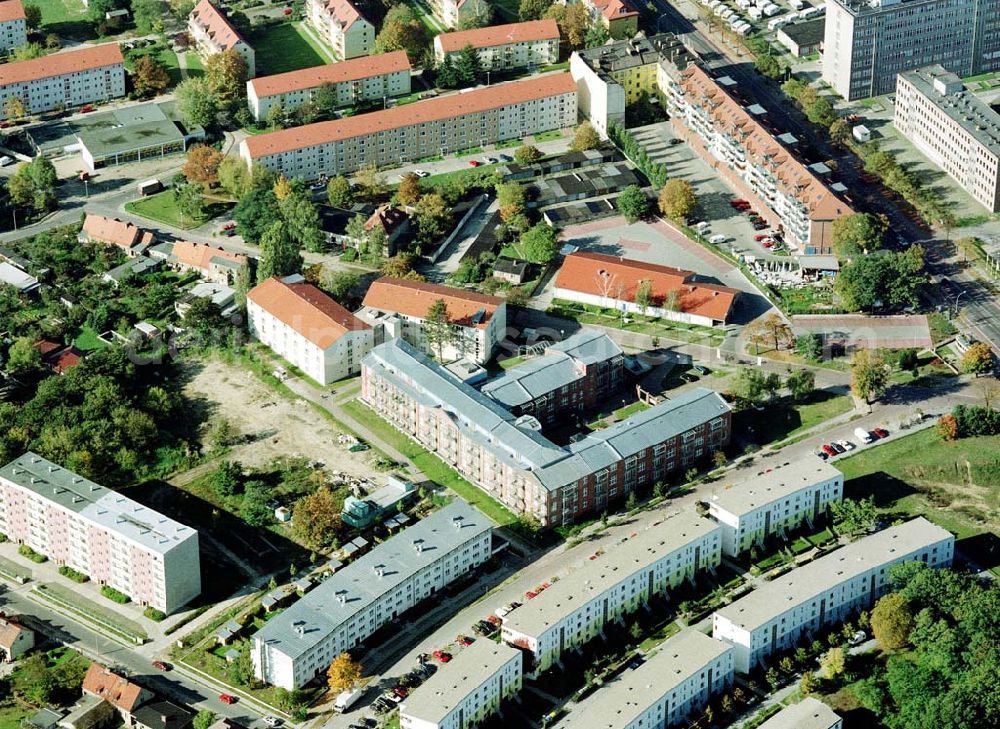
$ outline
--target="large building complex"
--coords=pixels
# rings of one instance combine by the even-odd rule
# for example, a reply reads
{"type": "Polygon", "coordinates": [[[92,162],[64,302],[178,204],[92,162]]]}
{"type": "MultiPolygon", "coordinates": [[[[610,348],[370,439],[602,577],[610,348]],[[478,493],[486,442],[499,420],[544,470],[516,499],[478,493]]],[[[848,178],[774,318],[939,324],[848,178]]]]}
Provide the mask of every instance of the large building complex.
{"type": "Polygon", "coordinates": [[[479,364],[487,363],[507,333],[506,302],[500,298],[458,288],[383,276],[373,282],[367,292],[358,316],[376,329],[375,341],[379,343],[390,338],[401,338],[418,349],[446,361],[464,358],[479,364]],[[427,313],[437,301],[443,301],[446,308],[449,332],[446,341],[432,343],[428,337],[427,313]]]}
{"type": "Polygon", "coordinates": [[[265,119],[270,109],[279,104],[286,113],[291,112],[312,99],[318,90],[325,85],[332,86],[339,106],[345,106],[407,94],[411,91],[411,65],[404,50],[392,52],[252,79],[247,82],[247,95],[249,108],[257,120],[265,119]]]}
{"type": "Polygon", "coordinates": [[[560,729],[663,729],[684,724],[690,714],[702,710],[713,697],[721,695],[734,683],[733,648],[727,644],[709,637],[691,628],[686,628],[660,645],[638,666],[620,674],[574,707],[566,720],[560,723],[560,729]]]}
{"type": "Polygon", "coordinates": [[[561,342],[547,345],[542,356],[529,359],[524,363],[508,369],[482,387],[482,392],[497,401],[516,416],[532,415],[544,425],[550,425],[558,418],[570,412],[578,413],[592,409],[603,403],[624,384],[624,355],[620,347],[606,335],[595,330],[582,329],[561,342]]]}
{"type": "Polygon", "coordinates": [[[491,555],[492,522],[463,500],[455,500],[450,504],[390,538],[336,573],[270,621],[251,637],[251,648],[257,679],[291,690],[300,687],[327,669],[334,657],[356,647],[381,627],[485,562],[491,555]]]}
{"type": "Polygon", "coordinates": [[[810,455],[800,460],[764,470],[741,481],[731,483],[725,478],[708,501],[710,515],[718,521],[723,531],[723,552],[729,556],[736,556],[774,535],[779,535],[786,529],[794,528],[805,522],[812,523],[826,511],[828,504],[843,499],[844,475],[831,465],[810,455]]]}
{"type": "Polygon", "coordinates": [[[510,698],[520,690],[522,682],[522,653],[515,648],[483,638],[462,650],[425,683],[410,694],[400,706],[400,729],[463,729],[476,726],[499,709],[504,700],[510,698]]]}
{"type": "Polygon", "coordinates": [[[533,514],[543,526],[567,525],[586,513],[599,512],[639,488],[643,488],[720,450],[729,442],[731,423],[731,410],[717,392],[695,388],[563,447],[553,443],[538,433],[536,418],[517,418],[492,399],[454,378],[448,371],[398,338],[374,348],[362,366],[362,399],[397,428],[416,439],[488,493],[518,513],[533,514]]]}
{"type": "Polygon", "coordinates": [[[289,177],[299,177],[309,180],[353,172],[364,166],[397,166],[402,162],[519,138],[545,131],[573,126],[577,120],[576,87],[569,73],[557,73],[441,96],[386,110],[249,137],[240,143],[240,154],[248,165],[258,164],[289,177]]]}
{"type": "Polygon", "coordinates": [[[656,99],[659,95],[659,64],[664,63],[683,69],[694,56],[674,34],[666,33],[645,38],[631,38],[574,52],[570,59],[570,71],[578,86],[579,111],[602,135],[607,136],[609,125],[613,122],[624,123],[626,105],[634,103],[644,94],[656,99]]]}
{"type": "Polygon", "coordinates": [[[784,232],[786,241],[791,249],[806,254],[832,254],[832,230],[835,219],[854,212],[848,204],[837,196],[820,177],[798,159],[794,152],[795,139],[788,134],[776,139],[761,122],[767,111],[760,107],[745,108],[742,102],[731,95],[737,83],[727,75],[715,79],[700,64],[692,63],[674,76],[667,72],[662,80],[666,89],[668,104],[675,129],[734,192],[753,203],[753,207],[771,226],[784,232]]]}
{"type": "Polygon", "coordinates": [[[545,66],[557,63],[559,56],[560,33],[556,20],[546,19],[438,34],[434,40],[435,57],[439,64],[450,58],[453,62],[465,47],[470,46],[476,49],[482,69],[493,71],[520,68],[545,66]]]}
{"type": "Polygon", "coordinates": [[[351,0],[306,0],[305,15],[324,41],[330,46],[337,60],[341,61],[369,55],[375,39],[375,28],[360,12],[351,0]]]}
{"type": "Polygon", "coordinates": [[[18,98],[23,102],[29,114],[36,114],[58,108],[67,108],[119,98],[125,96],[125,76],[124,59],[117,42],[94,46],[84,46],[34,59],[7,63],[0,66],[0,116],[6,117],[7,99],[18,98]]]}
{"type": "Polygon", "coordinates": [[[825,624],[842,621],[855,612],[870,608],[890,587],[890,568],[899,563],[917,561],[934,568],[948,567],[953,560],[954,535],[920,517],[901,525],[890,527],[876,534],[863,538],[758,587],[750,594],[715,612],[713,616],[713,636],[731,642],[736,649],[736,671],[746,673],[775,652],[794,647],[802,635],[814,635],[825,624]]]}
{"type": "Polygon", "coordinates": [[[1000,70],[1000,4],[993,0],[827,0],[822,77],[842,98],[853,100],[890,93],[895,89],[897,74],[932,64],[938,64],[962,77],[1000,70]]]}
{"type": "Polygon", "coordinates": [[[247,296],[247,320],[251,335],[296,366],[323,386],[358,373],[362,359],[373,347],[373,333],[371,328],[323,292],[297,275],[282,278],[273,276],[250,291],[247,296]]]}
{"type": "Polygon", "coordinates": [[[29,451],[0,469],[0,531],[14,542],[26,545],[58,565],[65,565],[86,575],[97,584],[109,586],[127,595],[135,602],[171,614],[201,593],[198,533],[116,492],[109,490],[29,451]]]}
{"type": "Polygon", "coordinates": [[[605,254],[576,251],[565,257],[557,275],[555,283],[555,297],[630,313],[707,326],[721,325],[727,322],[740,293],[738,289],[714,284],[696,283],[694,272],[605,254]],[[649,286],[650,301],[645,305],[636,302],[637,290],[649,286]]]}
{"type": "Polygon", "coordinates": [[[231,22],[223,11],[218,8],[209,0],[200,0],[191,12],[188,19],[188,30],[201,56],[205,58],[230,49],[235,50],[247,64],[248,77],[252,78],[255,74],[255,54],[254,50],[231,22]]]}
{"type": "Polygon", "coordinates": [[[502,631],[503,640],[530,653],[532,657],[532,671],[537,675],[558,662],[564,653],[577,649],[600,635],[607,624],[620,619],[704,570],[714,569],[721,562],[721,534],[718,525],[693,513],[685,512],[664,520],[639,532],[626,541],[609,549],[595,560],[563,577],[530,601],[505,616],[502,631]]]}
{"type": "Polygon", "coordinates": [[[1000,127],[1000,114],[965,88],[958,76],[938,65],[901,73],[898,78],[894,122],[896,128],[933,162],[941,168],[976,200],[991,212],[1000,211],[1000,127]]]}
{"type": "Polygon", "coordinates": [[[830,707],[813,697],[806,697],[799,702],[785,708],[764,723],[760,725],[759,729],[841,729],[844,721],[830,707]]]}
{"type": "Polygon", "coordinates": [[[25,45],[27,41],[27,29],[25,12],[21,0],[3,0],[0,4],[0,50],[7,51],[25,45]]]}

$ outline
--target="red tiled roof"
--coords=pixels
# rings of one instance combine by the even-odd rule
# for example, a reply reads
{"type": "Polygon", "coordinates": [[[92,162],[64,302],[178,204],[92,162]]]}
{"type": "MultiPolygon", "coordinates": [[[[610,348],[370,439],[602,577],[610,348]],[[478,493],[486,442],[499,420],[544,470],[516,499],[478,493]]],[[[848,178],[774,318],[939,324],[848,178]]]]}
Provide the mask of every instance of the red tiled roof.
{"type": "Polygon", "coordinates": [[[328,0],[323,7],[329,16],[340,24],[344,30],[348,29],[353,23],[360,19],[364,19],[364,17],[353,3],[348,0],[328,0]]]}
{"type": "Polygon", "coordinates": [[[132,712],[144,699],[142,687],[129,681],[97,663],[91,663],[83,682],[83,691],[101,698],[118,708],[127,712],[132,712]]]}
{"type": "Polygon", "coordinates": [[[369,325],[357,318],[352,313],[314,286],[303,281],[289,283],[278,277],[272,277],[257,286],[248,293],[248,299],[322,349],[327,349],[348,331],[358,331],[370,329],[369,325]]]}
{"type": "Polygon", "coordinates": [[[401,71],[409,71],[412,67],[404,50],[362,57],[317,67],[313,67],[285,73],[251,79],[249,83],[258,99],[283,94],[296,90],[314,88],[327,83],[334,84],[368,78],[401,71]]]}
{"type": "Polygon", "coordinates": [[[383,204],[377,208],[365,223],[365,229],[371,231],[376,225],[380,225],[386,233],[391,235],[392,232],[410,218],[406,212],[389,204],[383,204]]]}
{"type": "Polygon", "coordinates": [[[8,654],[14,643],[21,634],[29,630],[19,623],[11,619],[0,616],[0,646],[7,650],[8,654]]]}
{"type": "Polygon", "coordinates": [[[115,64],[124,64],[124,59],[117,42],[94,46],[85,46],[35,59],[9,63],[0,65],[0,87],[16,83],[21,83],[93,69],[115,64]]]}
{"type": "Polygon", "coordinates": [[[0,22],[9,22],[20,19],[26,19],[25,12],[21,0],[5,0],[0,3],[0,22]]]}
{"type": "Polygon", "coordinates": [[[419,101],[414,103],[336,120],[320,122],[299,127],[249,137],[243,141],[252,159],[403,127],[446,119],[555,95],[576,93],[576,85],[569,72],[540,76],[419,101]]]}
{"type": "Polygon", "coordinates": [[[217,8],[208,0],[201,0],[191,12],[190,17],[197,21],[199,25],[203,26],[214,42],[224,49],[232,48],[238,42],[247,43],[230,22],[224,13],[217,8]]]}
{"type": "Polygon", "coordinates": [[[450,323],[468,327],[485,328],[498,307],[503,303],[502,299],[452,287],[388,277],[382,277],[373,282],[364,299],[363,306],[383,311],[394,312],[418,318],[424,318],[432,304],[438,300],[445,300],[450,323]],[[474,318],[479,312],[483,312],[482,319],[474,324],[474,318]]]}
{"type": "Polygon", "coordinates": [[[212,258],[219,258],[240,265],[247,264],[247,256],[228,251],[220,247],[214,247],[208,244],[185,241],[177,241],[174,245],[172,251],[178,262],[184,265],[206,271],[210,270],[212,258]]]}
{"type": "Polygon", "coordinates": [[[592,0],[593,5],[600,10],[602,16],[609,20],[613,20],[638,15],[638,11],[626,0],[592,0]]]}
{"type": "Polygon", "coordinates": [[[654,305],[661,305],[669,292],[676,291],[681,312],[707,317],[719,321],[725,321],[739,291],[733,288],[711,284],[688,282],[694,272],[596,253],[576,252],[566,257],[557,275],[555,287],[633,303],[639,282],[646,280],[651,281],[654,305]]]}
{"type": "Polygon", "coordinates": [[[51,356],[46,362],[51,369],[57,374],[62,374],[69,369],[79,364],[83,358],[83,353],[74,346],[70,345],[51,356]]]}
{"type": "Polygon", "coordinates": [[[151,243],[153,239],[152,233],[139,228],[130,222],[93,214],[87,214],[83,226],[83,231],[91,239],[115,245],[127,251],[137,244],[144,243],[151,243]]]}
{"type": "Polygon", "coordinates": [[[559,27],[554,19],[539,20],[487,27],[469,30],[443,33],[436,37],[445,53],[460,51],[468,45],[479,48],[524,42],[547,40],[560,40],[559,27]]]}

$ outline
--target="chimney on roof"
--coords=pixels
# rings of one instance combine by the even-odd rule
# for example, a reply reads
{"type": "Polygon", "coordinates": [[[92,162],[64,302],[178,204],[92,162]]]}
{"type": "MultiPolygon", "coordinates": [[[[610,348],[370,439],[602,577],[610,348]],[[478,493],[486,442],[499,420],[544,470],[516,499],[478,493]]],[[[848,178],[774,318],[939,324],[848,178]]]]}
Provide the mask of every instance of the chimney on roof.
{"type": "Polygon", "coordinates": [[[452,522],[457,529],[461,529],[463,527],[464,517],[460,515],[453,517],[452,522]]]}

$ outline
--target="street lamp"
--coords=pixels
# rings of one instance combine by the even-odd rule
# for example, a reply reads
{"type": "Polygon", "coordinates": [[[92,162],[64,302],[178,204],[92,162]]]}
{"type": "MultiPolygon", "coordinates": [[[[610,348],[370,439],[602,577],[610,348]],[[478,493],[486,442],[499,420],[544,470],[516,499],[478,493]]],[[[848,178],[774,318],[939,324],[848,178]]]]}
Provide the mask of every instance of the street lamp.
{"type": "Polygon", "coordinates": [[[963,290],[957,294],[955,298],[954,309],[954,313],[952,318],[957,317],[959,312],[959,308],[958,304],[962,296],[969,292],[967,290],[963,290]]]}

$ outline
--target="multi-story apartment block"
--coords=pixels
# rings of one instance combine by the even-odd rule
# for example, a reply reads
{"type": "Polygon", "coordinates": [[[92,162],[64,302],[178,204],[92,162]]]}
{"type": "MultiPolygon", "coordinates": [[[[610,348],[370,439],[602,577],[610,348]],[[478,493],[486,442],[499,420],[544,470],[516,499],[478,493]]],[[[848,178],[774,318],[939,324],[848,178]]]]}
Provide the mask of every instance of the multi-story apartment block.
{"type": "Polygon", "coordinates": [[[855,612],[870,608],[890,587],[890,568],[899,563],[917,561],[934,568],[949,567],[953,557],[955,536],[920,516],[904,524],[888,528],[876,534],[863,538],[769,582],[759,585],[758,589],[713,613],[713,637],[732,643],[736,650],[736,670],[745,674],[775,652],[794,647],[802,635],[813,635],[826,624],[842,621],[855,612]]]}
{"type": "Polygon", "coordinates": [[[656,98],[659,94],[658,67],[662,62],[682,69],[695,57],[674,34],[665,33],[645,38],[631,38],[574,52],[570,59],[570,71],[578,86],[578,102],[580,115],[588,119],[602,135],[607,136],[608,126],[613,122],[624,123],[626,105],[634,103],[644,94],[656,98]]]}
{"type": "Polygon", "coordinates": [[[634,37],[638,31],[638,24],[639,12],[630,0],[581,0],[589,12],[593,21],[601,23],[608,31],[611,38],[618,40],[634,37]]]}
{"type": "Polygon", "coordinates": [[[555,297],[644,316],[650,316],[706,326],[720,325],[727,322],[740,293],[738,289],[694,281],[695,272],[610,255],[577,251],[565,257],[555,280],[555,297]],[[646,306],[636,303],[636,294],[640,287],[650,285],[651,302],[646,306]]]}
{"type": "Polygon", "coordinates": [[[447,28],[482,27],[488,26],[492,15],[492,11],[487,0],[430,0],[429,4],[436,19],[447,28]]]}
{"type": "Polygon", "coordinates": [[[130,257],[135,257],[144,253],[154,242],[155,238],[152,232],[139,228],[132,223],[104,216],[88,213],[85,218],[78,240],[82,242],[95,242],[110,246],[116,246],[130,257]]]}
{"type": "Polygon", "coordinates": [[[400,728],[405,729],[464,729],[475,726],[497,712],[503,702],[517,693],[522,685],[522,655],[520,651],[504,644],[483,638],[462,650],[452,660],[406,698],[400,706],[400,728]]]}
{"type": "Polygon", "coordinates": [[[285,112],[291,112],[312,99],[320,87],[333,85],[339,106],[345,106],[407,94],[411,91],[411,65],[404,50],[392,52],[279,74],[252,79],[247,82],[248,105],[255,118],[264,119],[273,106],[280,104],[285,112]]]}
{"type": "Polygon", "coordinates": [[[976,200],[992,213],[1000,210],[1000,114],[973,94],[966,91],[960,78],[938,64],[913,71],[904,72],[898,76],[894,121],[896,128],[933,162],[941,168],[976,200]]]}
{"type": "Polygon", "coordinates": [[[714,569],[721,562],[721,532],[718,525],[693,513],[685,512],[658,522],[556,582],[537,596],[505,616],[502,628],[502,640],[531,653],[532,672],[537,675],[560,661],[561,656],[568,651],[578,649],[601,634],[605,626],[622,618],[704,570],[714,569]]]}
{"type": "Polygon", "coordinates": [[[342,569],[270,621],[250,639],[255,675],[262,681],[291,690],[302,686],[327,669],[334,657],[356,647],[380,628],[480,565],[490,558],[493,523],[466,502],[458,499],[384,542],[342,569]]]}
{"type": "Polygon", "coordinates": [[[60,566],[65,565],[88,576],[97,584],[109,586],[127,595],[135,602],[171,614],[201,593],[198,531],[174,521],[116,492],[109,490],[29,451],[0,469],[0,529],[11,541],[28,546],[60,566]]]}
{"type": "Polygon", "coordinates": [[[547,346],[543,355],[506,370],[496,378],[483,385],[482,392],[497,401],[516,416],[532,415],[543,425],[550,425],[558,418],[569,412],[580,412],[592,409],[607,401],[612,394],[622,387],[624,379],[624,355],[620,347],[606,335],[594,330],[582,329],[561,342],[547,346]]]}
{"type": "Polygon", "coordinates": [[[325,385],[355,374],[359,371],[361,361],[373,346],[373,333],[370,327],[316,287],[306,282],[301,275],[269,278],[247,294],[247,315],[250,334],[303,371],[318,383],[325,385]]]}
{"type": "Polygon", "coordinates": [[[771,226],[784,232],[786,241],[791,249],[806,254],[832,254],[832,230],[834,220],[854,212],[848,204],[837,196],[821,178],[794,155],[795,138],[788,134],[776,139],[740,100],[731,95],[737,83],[728,76],[713,78],[705,68],[695,62],[676,74],[665,68],[660,80],[663,85],[675,129],[737,195],[747,199],[771,226]]]}
{"type": "Polygon", "coordinates": [[[551,65],[558,61],[560,34],[556,21],[552,19],[541,20],[485,27],[471,30],[450,32],[437,35],[434,40],[435,57],[440,65],[449,56],[453,62],[465,47],[470,46],[477,50],[481,67],[485,70],[501,70],[551,65]]]}
{"type": "Polygon", "coordinates": [[[566,720],[559,724],[565,729],[663,729],[684,724],[691,713],[703,710],[712,697],[720,695],[733,685],[734,677],[733,647],[691,628],[686,628],[663,643],[646,656],[643,664],[619,674],[583,701],[575,705],[566,720]]]}
{"type": "Polygon", "coordinates": [[[0,116],[6,117],[4,110],[8,98],[16,97],[22,101],[31,115],[59,108],[67,108],[119,98],[125,96],[125,78],[124,59],[117,42],[94,46],[84,46],[34,59],[3,64],[0,68],[0,116]]]}
{"type": "Polygon", "coordinates": [[[643,488],[720,450],[729,442],[731,424],[731,410],[718,393],[702,388],[690,390],[604,429],[597,430],[563,448],[540,435],[536,418],[516,418],[493,400],[458,379],[399,338],[375,347],[362,364],[362,399],[397,428],[438,454],[443,460],[514,511],[533,514],[543,526],[567,525],[586,513],[599,512],[639,488],[643,488]]]}
{"type": "Polygon", "coordinates": [[[27,29],[25,12],[21,0],[3,0],[0,4],[0,50],[7,51],[25,45],[27,41],[27,29]]]}
{"type": "Polygon", "coordinates": [[[464,358],[480,364],[487,363],[506,334],[506,304],[503,299],[453,287],[388,277],[382,277],[371,284],[357,315],[375,329],[375,339],[378,344],[389,338],[400,338],[422,351],[446,361],[464,358]],[[437,300],[445,303],[450,331],[448,342],[443,342],[439,353],[437,344],[433,345],[428,341],[426,315],[437,300]]]}
{"type": "Polygon", "coordinates": [[[331,47],[336,58],[341,61],[369,55],[375,39],[375,29],[372,23],[367,20],[350,0],[306,0],[305,15],[324,41],[331,47]]]}
{"type": "Polygon", "coordinates": [[[842,98],[853,100],[890,93],[895,89],[897,74],[933,64],[938,64],[962,77],[1000,70],[1000,5],[994,0],[827,0],[822,77],[842,98]]]}
{"type": "Polygon", "coordinates": [[[200,55],[205,58],[229,49],[235,50],[247,63],[248,78],[255,76],[255,54],[254,50],[229,20],[224,12],[220,10],[209,0],[200,0],[191,12],[188,19],[188,31],[194,41],[200,55]]]}
{"type": "Polygon", "coordinates": [[[800,702],[790,705],[768,720],[760,725],[759,729],[842,729],[844,720],[827,705],[813,697],[806,697],[800,702]]]}
{"type": "Polygon", "coordinates": [[[286,176],[309,180],[353,172],[364,166],[397,166],[402,162],[523,137],[545,131],[573,126],[577,122],[576,86],[568,72],[520,80],[437,97],[385,110],[249,137],[240,144],[240,154],[248,165],[257,164],[286,176]]]}
{"type": "Polygon", "coordinates": [[[710,515],[718,521],[723,530],[723,553],[734,557],[765,541],[769,537],[807,522],[811,524],[824,513],[828,505],[843,498],[844,477],[842,473],[831,465],[809,455],[803,459],[764,470],[739,482],[722,482],[708,501],[710,515]]]}

